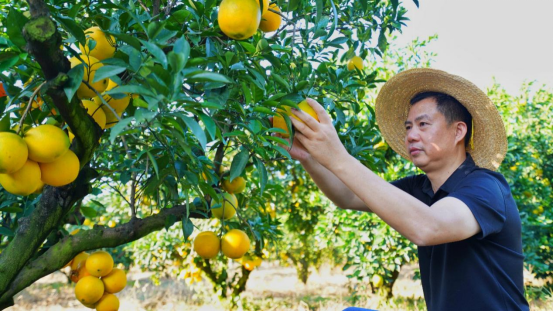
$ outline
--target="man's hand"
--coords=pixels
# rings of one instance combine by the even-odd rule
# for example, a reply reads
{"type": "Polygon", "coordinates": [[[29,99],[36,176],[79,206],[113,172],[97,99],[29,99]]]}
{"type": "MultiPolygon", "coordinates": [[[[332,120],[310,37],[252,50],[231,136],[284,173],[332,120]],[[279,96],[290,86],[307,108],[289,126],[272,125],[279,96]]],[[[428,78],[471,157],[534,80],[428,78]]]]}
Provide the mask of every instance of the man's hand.
{"type": "Polygon", "coordinates": [[[341,157],[346,156],[350,156],[340,141],[337,133],[333,125],[330,117],[322,106],[315,100],[308,98],[305,100],[316,112],[320,121],[319,122],[303,111],[292,109],[293,114],[303,121],[302,123],[294,118],[290,119],[297,131],[294,138],[295,142],[298,140],[299,144],[311,157],[322,165],[327,168],[335,161],[341,157]]]}
{"type": "MultiPolygon", "coordinates": [[[[300,161],[302,163],[310,160],[311,156],[310,154],[300,142],[296,137],[292,138],[289,137],[289,142],[291,138],[292,140],[293,138],[292,146],[279,144],[280,146],[288,151],[292,158],[293,159],[300,161]]],[[[281,134],[279,133],[274,133],[271,135],[278,137],[283,138],[281,134]]],[[[273,123],[273,117],[269,117],[270,122],[273,123]]]]}

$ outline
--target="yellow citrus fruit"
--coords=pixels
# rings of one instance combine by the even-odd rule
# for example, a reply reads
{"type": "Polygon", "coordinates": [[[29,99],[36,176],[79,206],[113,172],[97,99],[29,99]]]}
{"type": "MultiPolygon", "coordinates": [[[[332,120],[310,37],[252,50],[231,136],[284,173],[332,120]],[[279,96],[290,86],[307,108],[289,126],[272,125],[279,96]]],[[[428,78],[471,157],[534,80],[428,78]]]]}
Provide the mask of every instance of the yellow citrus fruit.
{"type": "Polygon", "coordinates": [[[212,209],[212,213],[213,217],[220,219],[225,218],[223,219],[227,220],[231,218],[236,214],[236,209],[238,206],[238,200],[234,194],[226,193],[222,193],[223,198],[220,207],[212,209]]]}
{"type": "Polygon", "coordinates": [[[0,174],[7,174],[15,172],[21,169],[24,165],[28,157],[28,150],[27,145],[23,138],[18,135],[14,133],[8,132],[0,132],[0,174]]]}
{"type": "MultiPolygon", "coordinates": [[[[42,193],[43,189],[45,185],[45,184],[42,180],[38,182],[40,183],[39,184],[33,193],[34,194],[38,194],[42,193]]],[[[40,165],[39,166],[40,168],[40,165]]]]}
{"type": "Polygon", "coordinates": [[[247,39],[256,33],[259,23],[260,25],[261,15],[260,8],[258,0],[223,0],[219,6],[218,21],[220,28],[227,36],[233,39],[240,40],[247,39]]]}
{"type": "MultiPolygon", "coordinates": [[[[123,112],[126,109],[130,102],[130,97],[128,94],[123,97],[113,95],[103,94],[104,99],[113,109],[119,113],[123,112]]],[[[111,90],[118,86],[117,84],[110,79],[107,87],[105,91],[111,90]]],[[[99,97],[94,97],[93,101],[102,107],[103,103],[99,97]]]]}
{"type": "Polygon", "coordinates": [[[354,68],[361,70],[363,69],[363,62],[362,58],[358,56],[354,56],[348,61],[347,65],[347,69],[350,71],[354,70],[354,68]]]}
{"type": "Polygon", "coordinates": [[[15,195],[27,196],[34,192],[40,184],[41,177],[41,173],[39,165],[35,162],[31,160],[27,160],[23,167],[17,171],[9,174],[0,174],[0,183],[4,188],[7,191],[15,195]]]}
{"type": "Polygon", "coordinates": [[[118,311],[120,303],[118,297],[110,293],[104,293],[104,294],[96,304],[96,310],[99,311],[118,311]]]}
{"type": "Polygon", "coordinates": [[[41,163],[48,163],[54,161],[63,155],[69,150],[70,142],[66,133],[56,126],[45,124],[30,129],[25,133],[24,138],[28,148],[29,154],[29,159],[41,163]]]}
{"type": "MultiPolygon", "coordinates": [[[[107,129],[113,127],[119,121],[115,115],[113,113],[107,106],[103,105],[101,107],[104,112],[106,116],[106,125],[105,129],[107,129]]],[[[122,112],[120,112],[116,111],[116,112],[120,118],[122,114],[124,113],[122,112]]]]}
{"type": "Polygon", "coordinates": [[[87,276],[90,276],[90,274],[86,269],[85,265],[83,264],[85,263],[83,260],[76,271],[72,271],[70,277],[72,281],[76,283],[83,278],[87,276]]]}
{"type": "Polygon", "coordinates": [[[375,288],[378,288],[382,286],[384,282],[383,276],[376,274],[372,276],[372,283],[375,288]]]}
{"type": "MultiPolygon", "coordinates": [[[[286,134],[280,133],[281,137],[285,138],[289,138],[290,136],[290,132],[289,134],[285,118],[281,115],[277,115],[273,117],[273,122],[272,127],[282,129],[286,131],[286,134]]],[[[288,115],[288,113],[284,110],[279,109],[278,112],[282,112],[288,115]]]]}
{"type": "Polygon", "coordinates": [[[90,276],[86,276],[77,282],[75,289],[75,293],[76,297],[81,303],[86,304],[92,304],[97,302],[101,298],[104,293],[104,286],[102,282],[98,277],[90,276]]]}
{"type": "Polygon", "coordinates": [[[106,116],[105,112],[101,109],[101,105],[98,105],[95,101],[87,100],[82,100],[82,103],[88,114],[93,117],[93,118],[98,125],[103,129],[105,128],[106,124],[106,116]]]}
{"type": "Polygon", "coordinates": [[[112,228],[116,226],[117,224],[114,220],[110,220],[108,223],[108,227],[112,228]]]}
{"type": "Polygon", "coordinates": [[[199,256],[205,259],[210,259],[216,257],[219,252],[220,248],[220,240],[218,236],[214,232],[210,231],[205,231],[198,234],[195,239],[193,243],[193,249],[197,252],[199,256]]]}
{"type": "MultiPolygon", "coordinates": [[[[267,11],[262,15],[261,20],[259,26],[260,29],[265,32],[271,32],[275,31],[280,27],[282,20],[281,16],[271,11],[267,11]]],[[[272,4],[268,7],[275,11],[281,12],[279,8],[278,8],[276,4],[272,4]]]]}
{"type": "Polygon", "coordinates": [[[256,256],[253,260],[254,265],[257,267],[261,265],[262,263],[262,259],[263,258],[259,257],[256,256]]]}
{"type": "Polygon", "coordinates": [[[253,261],[252,260],[248,260],[244,262],[243,265],[248,271],[252,271],[256,267],[253,261]]]}
{"type": "Polygon", "coordinates": [[[229,193],[235,194],[243,192],[246,186],[246,181],[244,178],[240,177],[236,177],[233,181],[229,181],[229,177],[228,177],[223,180],[222,186],[225,191],[229,193]]]}
{"type": "Polygon", "coordinates": [[[84,268],[84,264],[89,255],[87,252],[81,252],[77,256],[76,255],[72,261],[71,268],[73,271],[78,270],[79,266],[80,267],[82,263],[84,268]]]}
{"type": "MultiPolygon", "coordinates": [[[[317,114],[313,108],[308,104],[306,100],[304,100],[298,104],[298,107],[304,112],[308,114],[319,122],[319,118],[318,118],[317,114]]],[[[302,121],[291,112],[290,115],[291,117],[296,119],[304,123],[303,121],[302,121]]],[[[290,109],[289,107],[289,111],[290,113],[290,109]]]]}
{"type": "Polygon", "coordinates": [[[127,280],[125,272],[122,269],[115,268],[107,275],[102,277],[102,282],[104,283],[105,291],[111,293],[115,293],[119,292],[125,288],[127,284],[127,280]]]}
{"type": "Polygon", "coordinates": [[[78,158],[73,151],[69,150],[64,154],[53,162],[47,163],[39,163],[41,172],[41,179],[45,184],[57,187],[66,185],[72,183],[77,177],[79,173],[80,167],[80,163],[78,158]]]}
{"type": "Polygon", "coordinates": [[[221,240],[221,249],[224,255],[231,259],[235,259],[240,258],[247,253],[250,248],[250,240],[246,233],[238,229],[232,229],[223,236],[221,240]]]}
{"type": "MultiPolygon", "coordinates": [[[[105,78],[99,81],[93,83],[96,70],[97,70],[103,66],[98,59],[92,56],[88,56],[83,54],[79,56],[86,64],[84,69],[83,80],[87,82],[99,93],[103,92],[107,87],[109,82],[109,78],[105,78]]],[[[77,91],[77,96],[82,99],[95,97],[97,94],[92,90],[83,82],[82,82],[77,91]]],[[[70,59],[71,66],[72,68],[82,63],[76,56],[70,59]]]]}
{"type": "Polygon", "coordinates": [[[94,57],[101,61],[105,59],[113,57],[115,50],[115,38],[109,34],[109,38],[99,27],[91,27],[84,31],[86,38],[86,42],[84,47],[79,43],[79,48],[83,54],[89,55],[94,57]],[[88,46],[90,39],[93,39],[96,43],[93,49],[89,51],[89,46],[88,46]]]}
{"type": "Polygon", "coordinates": [[[263,3],[262,13],[261,11],[261,16],[262,16],[268,11],[269,5],[269,0],[262,0],[264,1],[258,0],[259,5],[262,5],[263,3]]]}
{"type": "Polygon", "coordinates": [[[100,277],[108,275],[113,269],[114,263],[112,256],[108,252],[102,251],[98,251],[93,253],[87,258],[86,263],[86,267],[88,272],[93,276],[100,277]]]}

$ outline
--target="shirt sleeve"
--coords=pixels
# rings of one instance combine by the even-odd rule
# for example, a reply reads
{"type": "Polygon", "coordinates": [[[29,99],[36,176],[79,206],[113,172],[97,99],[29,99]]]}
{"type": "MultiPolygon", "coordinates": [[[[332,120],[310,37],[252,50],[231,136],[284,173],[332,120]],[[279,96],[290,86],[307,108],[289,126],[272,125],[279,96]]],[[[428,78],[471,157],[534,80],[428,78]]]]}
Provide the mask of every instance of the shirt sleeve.
{"type": "Polygon", "coordinates": [[[506,217],[506,206],[503,193],[499,183],[494,176],[481,173],[477,173],[475,177],[468,179],[453,192],[451,192],[448,196],[456,198],[465,203],[471,211],[481,228],[481,232],[475,237],[482,239],[492,234],[500,232],[503,228],[506,217]]]}

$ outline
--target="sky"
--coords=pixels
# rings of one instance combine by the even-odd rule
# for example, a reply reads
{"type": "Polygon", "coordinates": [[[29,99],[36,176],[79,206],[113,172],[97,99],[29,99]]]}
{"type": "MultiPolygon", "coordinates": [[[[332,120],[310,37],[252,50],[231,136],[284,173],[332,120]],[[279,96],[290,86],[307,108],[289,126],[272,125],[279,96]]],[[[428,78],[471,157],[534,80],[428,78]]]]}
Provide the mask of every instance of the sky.
{"type": "Polygon", "coordinates": [[[424,39],[437,33],[438,39],[429,45],[429,50],[437,53],[432,67],[466,78],[484,90],[492,85],[493,77],[512,95],[518,94],[522,82],[536,80],[540,85],[544,84],[552,91],[553,71],[553,0],[420,0],[418,9],[412,0],[401,0],[402,5],[408,10],[406,15],[410,20],[395,41],[395,45],[404,46],[417,37],[424,39]]]}

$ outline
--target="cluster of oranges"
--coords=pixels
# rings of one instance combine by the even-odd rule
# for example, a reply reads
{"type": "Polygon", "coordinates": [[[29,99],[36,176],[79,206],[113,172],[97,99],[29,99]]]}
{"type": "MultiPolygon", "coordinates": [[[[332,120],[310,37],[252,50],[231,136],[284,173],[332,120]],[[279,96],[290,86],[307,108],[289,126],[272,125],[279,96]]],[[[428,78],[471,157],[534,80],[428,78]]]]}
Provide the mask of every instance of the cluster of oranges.
{"type": "Polygon", "coordinates": [[[78,176],[80,165],[78,157],[69,149],[70,143],[68,136],[64,131],[53,125],[46,124],[28,129],[22,137],[12,132],[0,132],[0,183],[9,193],[25,196],[35,193],[40,193],[45,184],[57,187],[66,185],[74,181],[78,176]]]}
{"type": "Polygon", "coordinates": [[[280,12],[276,4],[269,5],[269,0],[223,0],[219,6],[218,17],[218,21],[221,31],[232,39],[241,40],[247,39],[253,36],[256,32],[259,29],[265,32],[273,32],[279,28],[282,20],[281,16],[273,11],[280,12]]]}
{"type": "MultiPolygon", "coordinates": [[[[193,248],[199,256],[206,259],[210,259],[216,257],[220,251],[229,258],[234,259],[240,258],[250,250],[250,240],[248,236],[244,231],[237,229],[231,229],[224,234],[220,239],[214,231],[205,231],[198,234],[194,240],[193,244],[193,248]]],[[[231,181],[228,177],[223,179],[222,187],[226,192],[221,193],[222,201],[221,206],[211,209],[213,218],[227,220],[236,215],[236,209],[238,206],[238,200],[234,194],[244,192],[246,185],[246,180],[239,176],[231,181]]]]}
{"type": "Polygon", "coordinates": [[[114,268],[114,261],[110,254],[104,251],[98,251],[91,254],[84,252],[80,253],[71,261],[66,266],[71,267],[71,280],[76,283],[75,288],[75,296],[86,307],[100,311],[117,311],[119,308],[119,300],[115,294],[124,289],[127,283],[126,275],[124,271],[118,268],[114,268]]]}
{"type": "Polygon", "coordinates": [[[113,57],[115,52],[115,39],[112,35],[108,36],[98,27],[92,27],[84,31],[87,39],[85,46],[78,45],[82,53],[79,57],[74,57],[69,60],[72,68],[85,62],[83,77],[83,81],[77,90],[77,97],[82,100],[82,105],[98,124],[103,129],[113,127],[126,109],[130,102],[130,96],[127,94],[119,96],[105,94],[105,92],[117,87],[116,83],[107,77],[93,83],[96,71],[103,66],[102,61],[109,58],[113,57]],[[97,94],[100,94],[104,100],[111,108],[107,107],[97,94]],[[118,115],[117,117],[114,112],[118,115]]]}

